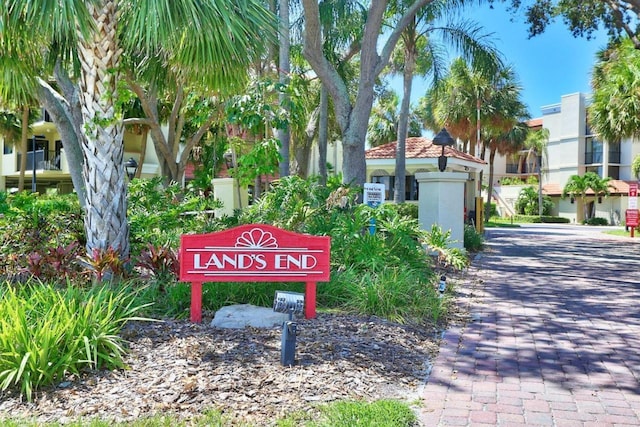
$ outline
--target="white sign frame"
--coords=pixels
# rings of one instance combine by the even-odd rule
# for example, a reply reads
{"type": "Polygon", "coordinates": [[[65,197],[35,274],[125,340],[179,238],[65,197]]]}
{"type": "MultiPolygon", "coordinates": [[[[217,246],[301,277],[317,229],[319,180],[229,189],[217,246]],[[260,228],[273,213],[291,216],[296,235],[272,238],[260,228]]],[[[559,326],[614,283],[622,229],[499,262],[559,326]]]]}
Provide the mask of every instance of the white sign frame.
{"type": "Polygon", "coordinates": [[[363,202],[369,206],[376,207],[384,203],[385,199],[385,194],[386,188],[385,184],[381,183],[365,183],[364,186],[363,202]]]}

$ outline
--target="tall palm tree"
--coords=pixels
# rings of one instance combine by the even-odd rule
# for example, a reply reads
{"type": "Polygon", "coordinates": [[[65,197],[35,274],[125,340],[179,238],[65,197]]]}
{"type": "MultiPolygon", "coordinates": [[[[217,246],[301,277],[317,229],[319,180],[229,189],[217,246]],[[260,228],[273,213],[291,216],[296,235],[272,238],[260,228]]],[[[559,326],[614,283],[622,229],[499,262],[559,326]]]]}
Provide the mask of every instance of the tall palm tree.
{"type": "Polygon", "coordinates": [[[542,128],[536,131],[529,132],[524,143],[524,145],[528,150],[526,161],[527,161],[528,165],[527,169],[530,174],[533,171],[538,170],[538,194],[539,198],[538,202],[539,210],[539,216],[543,216],[543,205],[542,201],[543,197],[542,190],[542,172],[543,168],[542,164],[538,165],[538,158],[540,157],[542,163],[548,156],[547,148],[549,137],[549,130],[545,128],[542,128]]]}
{"type": "Polygon", "coordinates": [[[456,58],[451,64],[446,77],[435,83],[419,101],[421,115],[427,128],[436,129],[444,122],[450,134],[463,142],[463,151],[476,156],[476,147],[481,143],[481,134],[480,130],[489,125],[493,112],[489,99],[492,89],[492,81],[497,73],[474,69],[462,58],[456,58]]]}
{"type": "MultiPolygon", "coordinates": [[[[497,70],[501,64],[498,53],[485,35],[481,34],[482,28],[469,21],[453,21],[442,24],[440,21],[446,16],[461,9],[461,4],[454,2],[435,1],[420,9],[403,32],[390,62],[392,71],[403,75],[403,92],[398,127],[397,138],[395,175],[396,179],[396,189],[393,200],[397,203],[404,202],[406,139],[408,130],[413,77],[417,74],[423,76],[431,74],[436,82],[445,68],[445,59],[451,48],[461,53],[465,59],[492,71],[497,70]]],[[[390,12],[398,18],[413,3],[405,0],[395,0],[390,2],[390,12]]]]}
{"type": "Polygon", "coordinates": [[[613,143],[619,142],[622,138],[633,137],[640,138],[640,52],[627,37],[619,41],[612,42],[608,47],[597,53],[598,61],[593,69],[591,83],[593,90],[593,99],[588,111],[590,124],[598,135],[604,140],[613,143]]]}
{"type": "Polygon", "coordinates": [[[126,217],[126,189],[123,153],[123,124],[115,103],[120,72],[125,63],[122,56],[143,58],[160,70],[160,65],[178,67],[201,79],[202,84],[211,87],[226,87],[239,84],[245,80],[241,71],[254,55],[259,37],[258,27],[271,28],[271,15],[255,0],[194,2],[186,0],[163,2],[151,0],[72,0],[61,2],[41,0],[15,0],[1,18],[0,26],[16,35],[22,27],[22,39],[31,40],[24,28],[36,28],[43,39],[41,45],[66,66],[74,65],[80,90],[79,102],[82,113],[82,125],[77,127],[82,134],[80,142],[84,159],[83,177],[86,190],[85,229],[88,251],[114,249],[125,259],[129,256],[129,230],[126,217]]]}
{"type": "Polygon", "coordinates": [[[482,130],[483,152],[489,150],[489,179],[485,219],[489,220],[490,206],[493,190],[494,161],[496,154],[506,154],[515,152],[521,149],[526,138],[528,128],[524,122],[530,117],[525,105],[521,99],[521,89],[514,72],[511,68],[503,68],[491,76],[483,70],[471,68],[461,59],[456,59],[451,66],[450,73],[442,80],[441,84],[429,90],[421,105],[428,105],[425,115],[425,125],[433,130],[446,126],[452,136],[459,138],[472,138],[474,129],[469,118],[475,116],[478,88],[482,88],[483,122],[482,130]]]}

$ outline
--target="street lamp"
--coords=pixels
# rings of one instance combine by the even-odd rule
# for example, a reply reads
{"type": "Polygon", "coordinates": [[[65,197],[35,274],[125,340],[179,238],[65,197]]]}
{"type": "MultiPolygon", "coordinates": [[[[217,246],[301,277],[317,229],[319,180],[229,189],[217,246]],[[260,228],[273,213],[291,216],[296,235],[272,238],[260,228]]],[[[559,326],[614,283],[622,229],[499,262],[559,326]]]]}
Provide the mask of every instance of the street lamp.
{"type": "Polygon", "coordinates": [[[138,163],[137,162],[134,158],[130,157],[125,163],[125,167],[128,178],[131,180],[134,178],[138,167],[138,163]]]}
{"type": "Polygon", "coordinates": [[[438,166],[440,171],[443,172],[445,171],[447,163],[447,158],[445,155],[445,147],[454,145],[455,141],[447,131],[445,128],[442,128],[440,132],[433,138],[433,144],[438,146],[442,146],[442,153],[438,159],[438,166]]]}

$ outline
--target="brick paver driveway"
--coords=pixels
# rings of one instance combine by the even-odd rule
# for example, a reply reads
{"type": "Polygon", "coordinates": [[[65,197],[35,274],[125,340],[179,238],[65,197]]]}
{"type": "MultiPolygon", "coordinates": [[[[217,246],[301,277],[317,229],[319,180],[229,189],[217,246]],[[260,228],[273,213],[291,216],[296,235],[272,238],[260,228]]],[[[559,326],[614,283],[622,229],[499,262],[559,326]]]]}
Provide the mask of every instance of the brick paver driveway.
{"type": "Polygon", "coordinates": [[[563,226],[528,226],[517,229],[488,229],[488,249],[475,260],[466,282],[460,286],[461,300],[469,304],[471,321],[465,326],[451,328],[445,333],[440,352],[424,391],[424,404],[421,420],[425,426],[490,426],[640,426],[640,242],[603,235],[597,227],[563,226]]]}

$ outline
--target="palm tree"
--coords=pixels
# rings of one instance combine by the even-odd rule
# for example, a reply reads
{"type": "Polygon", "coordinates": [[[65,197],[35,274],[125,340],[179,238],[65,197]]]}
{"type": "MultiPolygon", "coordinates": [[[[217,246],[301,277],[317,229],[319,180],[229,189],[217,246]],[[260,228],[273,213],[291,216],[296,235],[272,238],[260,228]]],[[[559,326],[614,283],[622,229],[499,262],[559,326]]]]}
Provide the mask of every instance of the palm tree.
{"type": "Polygon", "coordinates": [[[485,219],[489,220],[490,204],[493,193],[494,160],[496,154],[506,154],[516,152],[521,149],[527,136],[528,128],[524,122],[530,117],[525,105],[521,99],[521,89],[514,72],[511,68],[503,68],[493,75],[488,75],[485,71],[471,68],[459,57],[451,65],[450,73],[442,80],[441,84],[431,89],[420,105],[428,105],[425,114],[425,125],[435,130],[445,125],[453,137],[473,139],[474,126],[469,118],[475,116],[478,88],[482,88],[481,92],[483,99],[482,105],[484,110],[482,131],[483,153],[489,150],[489,180],[485,219]]]}
{"type": "MultiPolygon", "coordinates": [[[[396,187],[393,200],[397,203],[404,202],[406,140],[410,116],[410,103],[413,79],[416,73],[423,76],[431,73],[436,81],[440,78],[440,70],[445,68],[445,58],[451,47],[461,52],[464,58],[488,69],[495,70],[500,66],[500,60],[496,51],[490,43],[485,43],[487,37],[479,34],[482,28],[468,21],[448,23],[442,26],[439,22],[444,16],[460,9],[460,5],[456,3],[432,2],[419,10],[403,32],[390,63],[393,72],[403,73],[403,94],[398,125],[395,169],[396,187]]],[[[408,9],[412,2],[405,0],[396,0],[391,2],[390,11],[398,17],[408,9]]]]}
{"type": "MultiPolygon", "coordinates": [[[[376,102],[373,106],[367,133],[367,140],[370,146],[374,147],[391,142],[397,139],[398,143],[401,142],[397,138],[400,119],[398,112],[399,97],[395,92],[385,90],[378,98],[376,102]]],[[[407,133],[408,137],[421,136],[422,131],[422,127],[418,117],[414,114],[410,114],[407,133]]]]}
{"type": "Polygon", "coordinates": [[[590,124],[598,135],[606,141],[614,143],[619,142],[622,138],[633,137],[640,137],[640,52],[627,37],[619,41],[612,42],[609,46],[597,54],[598,60],[593,70],[591,83],[593,90],[593,99],[588,111],[590,124]]]}
{"type": "Polygon", "coordinates": [[[37,105],[37,84],[32,71],[40,69],[38,62],[38,52],[33,50],[37,47],[32,41],[19,37],[19,33],[13,32],[11,28],[3,29],[0,33],[0,105],[16,113],[20,123],[19,127],[20,133],[19,138],[12,137],[12,132],[6,126],[4,130],[9,137],[7,141],[15,143],[19,141],[18,147],[21,154],[20,170],[18,188],[19,192],[24,189],[24,181],[27,165],[28,135],[31,115],[30,110],[33,105],[37,105]]]}
{"type": "MultiPolygon", "coordinates": [[[[577,220],[580,221],[587,216],[585,211],[586,209],[585,198],[589,187],[586,179],[582,176],[574,174],[570,176],[562,191],[562,198],[571,197],[573,203],[573,200],[579,200],[582,207],[582,213],[583,217],[578,217],[577,220]]],[[[576,211],[581,212],[580,205],[576,211]]]]}
{"type": "Polygon", "coordinates": [[[524,144],[528,151],[526,160],[528,164],[527,169],[529,173],[537,169],[538,171],[538,176],[539,216],[543,216],[543,205],[542,201],[543,197],[542,190],[542,164],[538,165],[537,164],[539,156],[543,162],[546,157],[548,157],[547,148],[549,137],[549,130],[545,128],[541,128],[540,130],[529,132],[525,141],[524,144]]]}
{"type": "Polygon", "coordinates": [[[589,189],[594,193],[594,200],[600,197],[610,195],[610,177],[602,178],[596,173],[590,171],[581,176],[579,175],[571,175],[564,187],[562,193],[563,198],[569,196],[573,198],[579,198],[583,208],[582,212],[584,217],[578,218],[578,222],[584,219],[589,219],[593,213],[589,209],[589,205],[587,202],[589,189]]]}
{"type": "Polygon", "coordinates": [[[481,143],[481,134],[480,130],[489,125],[493,113],[489,98],[492,88],[492,80],[497,73],[471,69],[466,61],[461,58],[456,58],[450,66],[447,75],[430,88],[420,100],[420,111],[426,128],[439,129],[440,123],[444,123],[450,134],[463,142],[463,151],[468,152],[472,155],[476,155],[476,147],[481,143]]]}
{"type": "Polygon", "coordinates": [[[180,0],[170,2],[118,0],[71,0],[63,2],[53,2],[42,0],[14,0],[10,9],[0,16],[0,27],[17,35],[22,27],[21,40],[34,40],[23,28],[37,29],[43,47],[64,65],[75,65],[81,95],[77,101],[81,107],[82,123],[77,128],[82,134],[80,141],[84,160],[83,177],[86,190],[85,229],[88,252],[115,249],[125,260],[129,254],[129,230],[126,217],[126,188],[124,164],[123,123],[115,107],[120,72],[127,62],[144,65],[159,70],[167,66],[179,68],[208,87],[221,88],[240,85],[246,77],[236,70],[243,70],[258,49],[255,43],[271,28],[271,15],[255,0],[196,2],[180,0]],[[264,34],[257,30],[261,26],[268,30],[264,34]]]}

